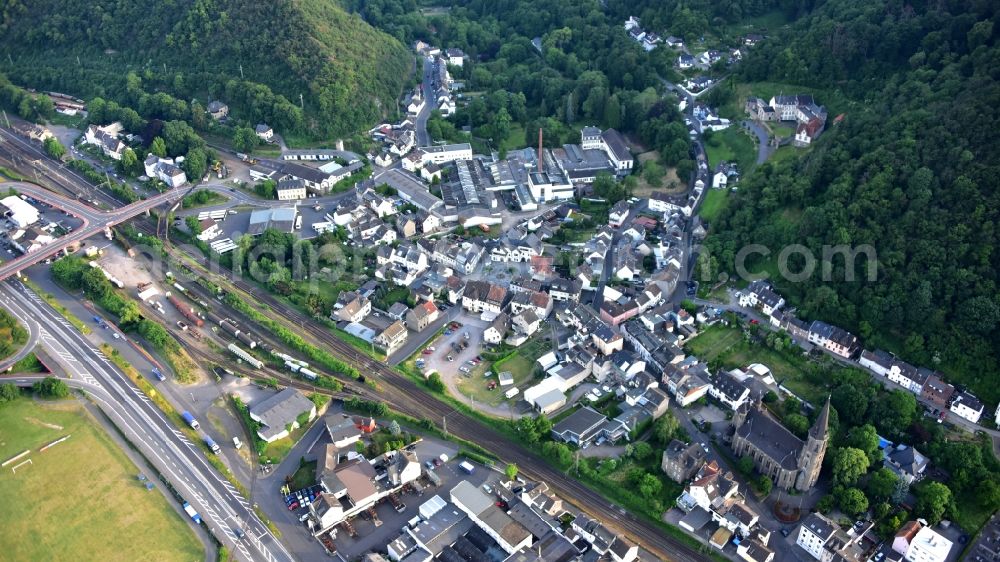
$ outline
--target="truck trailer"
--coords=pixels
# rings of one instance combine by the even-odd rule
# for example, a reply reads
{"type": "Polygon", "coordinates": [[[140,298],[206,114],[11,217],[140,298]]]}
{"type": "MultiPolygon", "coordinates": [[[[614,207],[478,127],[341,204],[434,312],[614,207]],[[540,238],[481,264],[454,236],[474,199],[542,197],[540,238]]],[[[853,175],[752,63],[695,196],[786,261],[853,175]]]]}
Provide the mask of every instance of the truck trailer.
{"type": "Polygon", "coordinates": [[[200,516],[197,512],[188,502],[183,502],[183,509],[195,523],[200,524],[203,522],[200,516]]]}
{"type": "Polygon", "coordinates": [[[190,427],[194,429],[199,429],[200,425],[193,415],[186,411],[181,414],[184,420],[190,427]]]}
{"type": "Polygon", "coordinates": [[[206,445],[213,453],[218,454],[222,451],[219,446],[210,436],[205,436],[203,440],[206,445]]]}

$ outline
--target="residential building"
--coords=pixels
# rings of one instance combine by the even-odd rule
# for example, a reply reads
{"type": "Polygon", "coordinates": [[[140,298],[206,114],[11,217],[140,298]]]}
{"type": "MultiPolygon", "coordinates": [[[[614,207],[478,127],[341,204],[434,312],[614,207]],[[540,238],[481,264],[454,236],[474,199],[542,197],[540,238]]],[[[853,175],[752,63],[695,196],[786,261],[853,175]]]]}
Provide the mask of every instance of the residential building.
{"type": "Polygon", "coordinates": [[[891,353],[881,350],[870,351],[865,350],[860,354],[859,361],[860,365],[881,376],[887,376],[892,366],[894,359],[891,353]]]}
{"type": "Polygon", "coordinates": [[[500,285],[496,285],[486,281],[469,281],[466,285],[462,300],[462,307],[476,314],[486,311],[498,314],[506,307],[510,297],[508,290],[500,285]]]}
{"type": "Polygon", "coordinates": [[[820,321],[815,321],[810,325],[809,332],[809,342],[821,347],[834,354],[844,358],[850,358],[854,353],[858,344],[857,337],[840,328],[828,324],[820,321]]]}
{"type": "Polygon", "coordinates": [[[212,100],[207,107],[207,111],[212,118],[217,121],[223,120],[228,116],[229,110],[228,105],[218,100],[212,100]]]}
{"type": "Polygon", "coordinates": [[[439,317],[439,310],[433,301],[423,301],[410,310],[406,314],[406,322],[408,327],[415,332],[419,332],[423,330],[432,323],[439,317]]]}
{"type": "Polygon", "coordinates": [[[912,520],[906,523],[901,527],[897,531],[893,538],[891,545],[892,550],[900,554],[905,555],[909,549],[910,545],[922,527],[920,521],[912,520]]]}
{"type": "Polygon", "coordinates": [[[301,179],[284,179],[277,182],[276,192],[277,199],[281,201],[298,200],[306,199],[307,195],[306,182],[301,179]]]}
{"type": "Polygon", "coordinates": [[[966,391],[960,391],[954,394],[954,398],[950,405],[950,410],[957,415],[974,423],[978,423],[984,410],[984,404],[973,395],[966,391]]]}
{"type": "Polygon", "coordinates": [[[579,280],[562,278],[561,277],[552,280],[549,285],[549,294],[552,300],[563,302],[578,302],[581,292],[581,284],[579,280]]]}
{"type": "Polygon", "coordinates": [[[893,471],[899,477],[910,484],[923,478],[927,467],[929,464],[929,459],[914,448],[910,446],[900,444],[894,447],[886,447],[883,452],[883,465],[893,471]]]}
{"type": "Polygon", "coordinates": [[[502,342],[508,331],[510,326],[510,317],[505,313],[499,313],[484,331],[483,336],[483,340],[487,343],[493,345],[498,345],[502,342]]]}
{"type": "Polygon", "coordinates": [[[455,48],[450,48],[445,50],[445,55],[447,59],[447,63],[454,66],[462,67],[464,62],[465,54],[461,49],[455,48]]]}
{"type": "Polygon", "coordinates": [[[272,140],[274,133],[273,129],[265,123],[261,123],[256,125],[255,130],[256,135],[261,139],[266,142],[270,142],[272,140]]]}
{"type": "Polygon", "coordinates": [[[939,372],[929,376],[922,387],[920,397],[934,408],[942,410],[946,409],[952,400],[955,390],[954,386],[944,381],[939,375],[939,372]]]}
{"type": "Polygon", "coordinates": [[[737,555],[747,562],[772,562],[775,556],[775,552],[757,539],[753,538],[748,540],[744,540],[737,548],[737,555]]]}
{"type": "Polygon", "coordinates": [[[916,394],[920,394],[923,384],[930,373],[919,369],[901,360],[895,360],[892,364],[887,374],[887,378],[891,381],[916,394]]]}
{"type": "Polygon", "coordinates": [[[774,292],[769,282],[765,280],[758,280],[751,283],[746,290],[742,292],[739,299],[739,303],[741,307],[758,308],[766,316],[770,316],[773,312],[779,309],[785,304],[785,300],[781,296],[774,292]]]}
{"type": "Polygon", "coordinates": [[[115,122],[104,126],[90,125],[86,130],[84,136],[84,143],[98,147],[107,156],[114,160],[120,160],[127,145],[117,138],[123,129],[121,122],[115,122]]]}
{"type": "Polygon", "coordinates": [[[929,527],[924,525],[919,530],[910,542],[905,554],[905,559],[909,562],[946,562],[953,546],[953,542],[946,538],[929,527]]]}
{"type": "Polygon", "coordinates": [[[796,545],[804,549],[809,555],[818,560],[823,559],[824,548],[828,541],[833,538],[836,532],[839,528],[836,523],[817,512],[809,514],[803,521],[799,528],[799,532],[796,539],[796,545]]]}
{"type": "Polygon", "coordinates": [[[208,241],[217,238],[221,233],[221,229],[218,223],[208,217],[199,222],[200,231],[197,235],[197,238],[202,241],[208,241]]]}
{"type": "Polygon", "coordinates": [[[731,446],[737,457],[750,456],[759,472],[771,478],[778,487],[787,490],[809,491],[817,481],[829,440],[828,427],[830,403],[829,397],[804,441],[793,434],[771,415],[759,402],[755,404],[745,403],[735,414],[732,420],[733,433],[731,446]]]}
{"type": "Polygon", "coordinates": [[[676,404],[683,409],[700,399],[708,393],[712,386],[708,379],[708,371],[703,365],[697,367],[679,368],[672,364],[664,366],[663,380],[668,390],[674,397],[676,404]]]}
{"type": "Polygon", "coordinates": [[[258,436],[263,440],[269,443],[288,436],[291,429],[299,428],[301,416],[306,413],[306,421],[312,421],[316,415],[316,409],[315,404],[296,389],[292,388],[287,388],[269,397],[250,404],[249,412],[250,417],[261,424],[257,431],[258,436]]]}
{"type": "Polygon", "coordinates": [[[151,154],[144,160],[144,170],[147,177],[160,180],[172,188],[180,186],[187,181],[186,175],[184,171],[176,165],[173,159],[160,158],[151,154]]]}
{"type": "Polygon", "coordinates": [[[674,438],[667,446],[662,454],[661,467],[664,473],[675,482],[681,483],[685,482],[698,472],[705,461],[706,454],[699,443],[694,442],[686,444],[674,438]]]}
{"type": "Polygon", "coordinates": [[[750,392],[749,388],[729,373],[722,373],[714,380],[708,394],[733,410],[739,409],[750,397],[750,392]]]}
{"type": "Polygon", "coordinates": [[[408,333],[405,324],[397,319],[374,338],[374,344],[382,349],[386,355],[390,355],[403,345],[408,337],[408,333]]]}
{"type": "Polygon", "coordinates": [[[578,409],[552,427],[551,434],[553,439],[581,446],[597,435],[607,420],[605,415],[587,406],[578,409]]]}
{"type": "Polygon", "coordinates": [[[370,300],[356,292],[352,291],[344,291],[339,295],[332,314],[333,319],[354,323],[360,322],[370,314],[372,309],[372,305],[370,300]]]}

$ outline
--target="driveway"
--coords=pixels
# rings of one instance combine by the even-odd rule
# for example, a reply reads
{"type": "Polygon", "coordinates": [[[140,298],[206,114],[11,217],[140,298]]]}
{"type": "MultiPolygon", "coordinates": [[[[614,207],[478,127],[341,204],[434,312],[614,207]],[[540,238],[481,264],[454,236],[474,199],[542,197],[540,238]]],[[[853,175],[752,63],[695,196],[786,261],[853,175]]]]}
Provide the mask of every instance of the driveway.
{"type": "Polygon", "coordinates": [[[758,142],[758,153],[756,163],[761,164],[765,162],[771,155],[774,151],[774,147],[769,144],[770,137],[766,128],[759,123],[750,120],[746,120],[741,123],[745,128],[749,129],[757,138],[758,142]]]}

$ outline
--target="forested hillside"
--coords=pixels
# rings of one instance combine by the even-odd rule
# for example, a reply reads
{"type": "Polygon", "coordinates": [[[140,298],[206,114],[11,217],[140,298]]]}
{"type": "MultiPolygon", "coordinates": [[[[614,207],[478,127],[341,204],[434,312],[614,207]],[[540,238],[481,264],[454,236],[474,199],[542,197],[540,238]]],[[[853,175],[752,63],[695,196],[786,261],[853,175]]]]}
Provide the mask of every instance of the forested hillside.
{"type": "Polygon", "coordinates": [[[146,116],[184,120],[193,98],[199,101],[196,110],[217,97],[229,103],[234,117],[250,122],[267,121],[279,131],[320,138],[351,133],[375,122],[392,109],[413,64],[406,46],[348,13],[332,0],[174,0],[0,0],[0,45],[5,53],[0,68],[14,82],[28,87],[57,90],[85,98],[102,97],[130,104],[146,116]],[[138,106],[152,104],[152,94],[168,95],[171,115],[147,115],[138,106]],[[304,111],[299,109],[301,93],[304,111]]]}
{"type": "Polygon", "coordinates": [[[663,99],[657,89],[661,85],[657,73],[669,73],[675,56],[666,49],[648,54],[624,32],[623,23],[610,18],[597,0],[567,2],[563,0],[443,0],[448,9],[422,15],[415,0],[343,0],[346,7],[361,14],[367,21],[406,42],[420,39],[445,48],[458,47],[470,56],[470,64],[452,70],[456,80],[462,80],[472,101],[444,124],[448,130],[439,135],[440,124],[432,120],[429,129],[433,135],[447,138],[457,127],[470,126],[476,138],[493,138],[494,144],[512,148],[535,145],[538,127],[544,128],[544,142],[548,147],[578,141],[581,125],[599,125],[619,129],[660,153],[661,161],[684,177],[694,166],[689,157],[688,133],[675,104],[663,99]],[[540,48],[531,43],[537,37],[540,48]]]}
{"type": "Polygon", "coordinates": [[[835,263],[833,283],[824,282],[818,272],[801,284],[775,279],[780,290],[806,317],[830,321],[861,334],[869,347],[886,347],[915,363],[941,369],[994,405],[1000,398],[1000,289],[1000,234],[996,231],[1000,212],[1000,86],[997,82],[997,3],[952,1],[907,3],[879,0],[830,0],[752,53],[739,68],[742,82],[769,81],[837,90],[863,103],[865,109],[845,115],[841,123],[832,125],[804,158],[765,165],[743,182],[713,230],[707,244],[723,269],[731,269],[736,251],[750,243],[764,244],[773,250],[770,259],[757,265],[773,272],[775,257],[783,246],[801,242],[820,257],[822,245],[872,245],[878,250],[878,281],[844,281],[843,259],[835,263]]]}

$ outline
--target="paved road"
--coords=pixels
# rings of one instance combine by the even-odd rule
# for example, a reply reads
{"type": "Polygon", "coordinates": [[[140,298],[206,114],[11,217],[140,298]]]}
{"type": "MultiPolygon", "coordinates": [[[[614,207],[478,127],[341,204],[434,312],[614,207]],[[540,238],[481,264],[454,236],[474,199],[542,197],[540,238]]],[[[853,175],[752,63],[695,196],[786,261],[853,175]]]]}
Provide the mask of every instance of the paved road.
{"type": "Polygon", "coordinates": [[[98,234],[106,228],[113,226],[164,203],[180,198],[186,190],[175,189],[141,201],[110,211],[99,211],[81,202],[57,195],[42,187],[24,182],[0,182],[0,192],[5,192],[9,189],[14,189],[21,193],[78,217],[84,222],[79,228],[37,251],[24,255],[0,265],[0,281],[33,264],[55,255],[73,243],[81,241],[98,234]]]}
{"type": "Polygon", "coordinates": [[[427,122],[429,117],[435,106],[435,97],[432,82],[434,65],[425,57],[420,57],[422,61],[422,79],[421,86],[425,102],[423,109],[417,115],[414,123],[416,142],[417,146],[429,146],[431,143],[431,138],[427,131],[427,122]]]}
{"type": "Polygon", "coordinates": [[[181,496],[195,507],[212,533],[235,553],[239,559],[290,562],[294,559],[253,512],[246,501],[229,482],[223,479],[208,462],[200,446],[187,439],[141,391],[90,342],[21,282],[9,281],[0,285],[0,303],[26,324],[33,323],[38,326],[41,342],[64,368],[67,375],[97,398],[105,412],[168,480],[181,496]],[[238,527],[245,530],[246,538],[237,541],[235,531],[238,527]]]}

